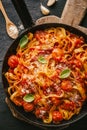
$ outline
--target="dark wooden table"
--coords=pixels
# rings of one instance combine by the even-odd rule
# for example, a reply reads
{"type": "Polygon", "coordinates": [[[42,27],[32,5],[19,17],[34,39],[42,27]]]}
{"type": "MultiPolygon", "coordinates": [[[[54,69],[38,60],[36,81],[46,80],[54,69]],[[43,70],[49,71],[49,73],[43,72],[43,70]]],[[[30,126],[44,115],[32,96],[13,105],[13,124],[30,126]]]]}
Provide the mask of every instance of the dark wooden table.
{"type": "MultiPolygon", "coordinates": [[[[6,95],[5,95],[2,83],[1,76],[0,77],[0,130],[22,130],[33,129],[40,130],[40,128],[35,127],[28,124],[13,117],[12,114],[9,109],[6,103],[5,104],[5,99],[6,95]]],[[[7,50],[12,43],[14,41],[10,38],[9,38],[6,32],[5,23],[5,21],[1,12],[0,13],[0,74],[1,72],[2,64],[4,56],[7,50]]],[[[2,0],[3,4],[9,17],[18,27],[21,33],[22,31],[20,27],[20,26],[22,23],[15,9],[14,8],[13,3],[12,5],[11,0],[2,0]]],[[[40,11],[40,0],[25,0],[25,2],[31,14],[32,18],[34,22],[39,18],[43,16],[40,11]]],[[[85,117],[79,121],[71,125],[64,130],[77,130],[75,129],[83,130],[87,129],[87,116],[85,117]]],[[[67,0],[58,0],[56,4],[53,7],[49,8],[51,10],[51,14],[54,15],[61,17],[61,14],[66,1],[67,0]]],[[[86,15],[81,24],[83,26],[87,27],[87,15],[86,15]]],[[[46,5],[47,0],[42,0],[44,1],[44,5],[46,5]]]]}

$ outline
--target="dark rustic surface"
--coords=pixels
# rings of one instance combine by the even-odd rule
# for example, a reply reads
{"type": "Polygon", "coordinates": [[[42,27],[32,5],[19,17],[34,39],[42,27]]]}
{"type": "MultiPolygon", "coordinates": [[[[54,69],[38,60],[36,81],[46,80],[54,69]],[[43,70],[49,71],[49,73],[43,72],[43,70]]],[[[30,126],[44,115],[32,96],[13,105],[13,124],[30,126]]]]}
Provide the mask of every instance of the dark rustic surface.
{"type": "MultiPolygon", "coordinates": [[[[35,127],[28,124],[17,119],[12,116],[12,114],[9,109],[6,103],[5,104],[5,99],[6,95],[5,95],[1,79],[1,75],[0,78],[0,130],[25,130],[29,129],[40,130],[40,128],[35,127]]],[[[4,56],[9,46],[12,44],[13,40],[10,38],[8,36],[6,32],[5,25],[5,21],[0,11],[0,72],[1,74],[1,69],[4,56]]],[[[40,0],[25,0],[27,6],[31,14],[32,18],[34,22],[39,18],[43,16],[40,11],[40,0]]],[[[12,6],[11,0],[2,0],[4,6],[9,17],[18,27],[20,30],[21,21],[15,10],[13,4],[12,6]]],[[[54,6],[50,7],[49,8],[51,12],[52,15],[55,15],[61,17],[61,14],[66,1],[67,0],[58,0],[54,6]]],[[[75,129],[83,130],[87,129],[87,123],[86,125],[87,120],[87,116],[85,117],[79,121],[71,125],[67,128],[64,130],[77,130],[75,129]]],[[[85,17],[81,23],[82,26],[87,27],[87,15],[86,13],[85,17]]],[[[43,0],[43,4],[46,5],[47,0],[43,0]]],[[[21,29],[20,34],[22,31],[21,29]]]]}

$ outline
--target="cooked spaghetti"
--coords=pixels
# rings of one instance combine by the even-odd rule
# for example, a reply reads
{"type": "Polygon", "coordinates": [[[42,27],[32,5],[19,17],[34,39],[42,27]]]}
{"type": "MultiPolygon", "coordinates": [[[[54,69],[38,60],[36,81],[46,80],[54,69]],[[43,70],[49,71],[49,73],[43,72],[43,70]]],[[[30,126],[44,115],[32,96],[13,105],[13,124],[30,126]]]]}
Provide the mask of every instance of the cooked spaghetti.
{"type": "Polygon", "coordinates": [[[9,67],[8,72],[5,73],[6,78],[9,84],[8,91],[11,100],[18,106],[22,106],[26,112],[30,112],[34,113],[37,118],[41,119],[45,123],[59,123],[63,120],[68,120],[73,116],[79,113],[87,96],[86,94],[87,76],[87,45],[85,42],[83,37],[79,36],[68,31],[63,28],[59,27],[54,28],[53,26],[53,28],[49,28],[44,30],[39,30],[34,33],[34,34],[30,32],[21,39],[17,48],[17,50],[16,54],[11,55],[8,59],[8,63],[9,67]]]}

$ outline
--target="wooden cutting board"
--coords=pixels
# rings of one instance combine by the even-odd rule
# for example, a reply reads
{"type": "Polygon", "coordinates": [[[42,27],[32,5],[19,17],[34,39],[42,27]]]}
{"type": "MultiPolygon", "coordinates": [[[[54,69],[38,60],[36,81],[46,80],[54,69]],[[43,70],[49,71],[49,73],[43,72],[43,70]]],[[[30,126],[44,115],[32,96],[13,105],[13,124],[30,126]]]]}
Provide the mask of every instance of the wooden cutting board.
{"type": "Polygon", "coordinates": [[[80,24],[85,15],[87,11],[87,0],[67,0],[66,4],[65,5],[64,9],[62,13],[61,18],[60,18],[56,16],[51,15],[53,16],[46,16],[41,18],[36,21],[37,26],[39,24],[54,22],[62,23],[70,25],[82,31],[87,34],[87,28],[80,26],[80,24]]]}

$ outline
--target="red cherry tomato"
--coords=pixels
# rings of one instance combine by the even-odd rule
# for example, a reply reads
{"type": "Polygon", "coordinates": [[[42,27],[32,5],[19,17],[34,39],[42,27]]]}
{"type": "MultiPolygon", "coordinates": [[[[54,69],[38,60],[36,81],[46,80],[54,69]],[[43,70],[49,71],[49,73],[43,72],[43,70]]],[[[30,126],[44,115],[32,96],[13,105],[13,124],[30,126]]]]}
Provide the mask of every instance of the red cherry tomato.
{"type": "Polygon", "coordinates": [[[58,111],[53,111],[52,116],[53,122],[58,122],[63,120],[63,118],[62,114],[58,111]]]}
{"type": "Polygon", "coordinates": [[[71,91],[72,89],[72,83],[68,80],[64,80],[61,84],[61,88],[65,91],[71,91]]]}
{"type": "Polygon", "coordinates": [[[40,102],[41,98],[41,96],[37,95],[36,96],[34,102],[35,106],[36,105],[40,102]]]}
{"type": "Polygon", "coordinates": [[[81,68],[82,66],[82,65],[81,61],[77,59],[73,59],[73,61],[70,61],[71,65],[74,67],[76,67],[81,68]]]}
{"type": "Polygon", "coordinates": [[[67,103],[63,103],[61,106],[61,108],[69,111],[74,111],[76,108],[76,106],[74,102],[65,102],[67,103]]]}
{"type": "Polygon", "coordinates": [[[58,106],[60,103],[61,102],[60,99],[53,97],[52,96],[52,100],[51,98],[53,104],[56,106],[58,106]]]}
{"type": "Polygon", "coordinates": [[[75,47],[80,47],[84,42],[83,43],[83,39],[79,38],[76,38],[75,41],[75,47]]]}
{"type": "Polygon", "coordinates": [[[10,56],[8,60],[8,64],[11,68],[15,68],[18,64],[18,57],[15,55],[11,55],[13,56],[10,56]]]}
{"type": "Polygon", "coordinates": [[[33,110],[34,108],[34,104],[33,103],[23,102],[23,106],[25,111],[29,112],[33,110]]]}
{"type": "Polygon", "coordinates": [[[35,114],[37,118],[44,118],[45,115],[47,111],[45,107],[40,107],[42,108],[38,108],[35,110],[35,114]]]}
{"type": "Polygon", "coordinates": [[[63,54],[62,50],[58,48],[54,48],[53,53],[52,51],[52,56],[55,60],[60,61],[62,58],[63,54]]]}
{"type": "Polygon", "coordinates": [[[18,106],[22,106],[22,103],[23,101],[19,96],[16,100],[15,98],[13,102],[18,106]]]}
{"type": "Polygon", "coordinates": [[[35,38],[38,40],[44,39],[46,34],[42,31],[37,31],[35,35],[35,38]]]}

